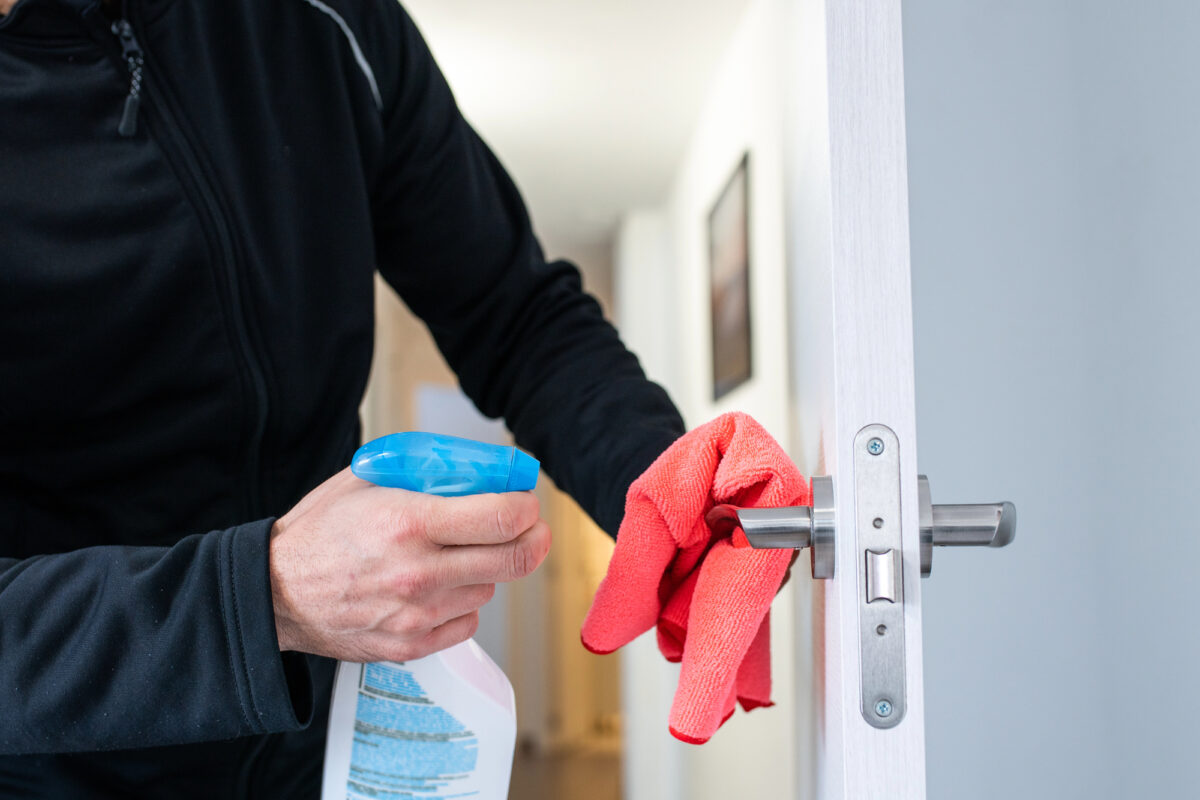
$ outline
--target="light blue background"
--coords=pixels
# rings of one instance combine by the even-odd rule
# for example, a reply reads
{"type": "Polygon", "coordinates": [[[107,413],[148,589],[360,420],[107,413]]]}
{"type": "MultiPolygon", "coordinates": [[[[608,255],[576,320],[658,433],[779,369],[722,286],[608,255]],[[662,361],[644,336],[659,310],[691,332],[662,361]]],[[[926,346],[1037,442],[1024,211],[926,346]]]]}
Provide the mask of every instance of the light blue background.
{"type": "Polygon", "coordinates": [[[908,0],[904,7],[920,468],[930,476],[935,503],[1013,499],[1020,510],[1017,540],[1007,551],[938,551],[924,590],[929,794],[931,800],[1196,797],[1200,710],[1200,629],[1195,619],[1200,542],[1196,493],[1200,456],[1200,44],[1200,3],[1192,1],[908,0]]]}

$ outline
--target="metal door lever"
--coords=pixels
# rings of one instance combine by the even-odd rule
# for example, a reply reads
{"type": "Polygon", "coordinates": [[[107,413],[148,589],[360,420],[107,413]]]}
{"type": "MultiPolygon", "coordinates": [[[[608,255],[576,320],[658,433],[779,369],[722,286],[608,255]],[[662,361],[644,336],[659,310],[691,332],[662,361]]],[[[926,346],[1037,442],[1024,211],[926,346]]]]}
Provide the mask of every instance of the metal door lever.
{"type": "Polygon", "coordinates": [[[793,549],[810,548],[813,578],[832,579],[834,572],[834,499],[832,477],[818,476],[812,479],[813,507],[804,506],[773,508],[739,508],[728,505],[717,505],[707,516],[708,524],[715,529],[725,526],[740,526],[753,548],[793,549]]]}
{"type": "Polygon", "coordinates": [[[972,546],[1003,547],[1012,542],[1015,536],[1016,514],[1015,506],[1010,502],[986,504],[952,505],[935,505],[931,503],[928,479],[924,475],[918,477],[919,506],[921,537],[921,564],[922,578],[930,575],[932,563],[932,547],[937,546],[972,546]]]}

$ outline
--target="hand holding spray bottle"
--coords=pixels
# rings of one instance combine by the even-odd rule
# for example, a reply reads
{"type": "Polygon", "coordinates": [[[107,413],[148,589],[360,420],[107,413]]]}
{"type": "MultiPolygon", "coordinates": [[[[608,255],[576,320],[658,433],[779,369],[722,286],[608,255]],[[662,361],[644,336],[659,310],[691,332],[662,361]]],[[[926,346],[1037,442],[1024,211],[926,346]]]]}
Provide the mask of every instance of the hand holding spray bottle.
{"type": "MultiPolygon", "coordinates": [[[[467,798],[478,800],[504,800],[508,794],[516,732],[513,689],[502,671],[472,639],[415,661],[362,664],[339,662],[335,680],[324,764],[322,800],[364,800],[382,797],[467,798]]],[[[353,474],[378,485],[445,496],[532,490],[537,482],[539,462],[517,449],[443,435],[411,432],[388,435],[361,446],[352,461],[353,474]]]]}

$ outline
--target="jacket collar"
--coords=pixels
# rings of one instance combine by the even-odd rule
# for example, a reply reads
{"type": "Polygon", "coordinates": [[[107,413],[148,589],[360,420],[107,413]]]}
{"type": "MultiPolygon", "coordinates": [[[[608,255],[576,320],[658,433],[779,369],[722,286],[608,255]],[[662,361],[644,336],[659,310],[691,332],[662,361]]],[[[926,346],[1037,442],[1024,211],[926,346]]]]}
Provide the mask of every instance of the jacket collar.
{"type": "Polygon", "coordinates": [[[8,14],[0,18],[0,35],[39,39],[61,39],[86,37],[87,33],[83,19],[84,14],[102,13],[99,0],[19,0],[8,14]]]}

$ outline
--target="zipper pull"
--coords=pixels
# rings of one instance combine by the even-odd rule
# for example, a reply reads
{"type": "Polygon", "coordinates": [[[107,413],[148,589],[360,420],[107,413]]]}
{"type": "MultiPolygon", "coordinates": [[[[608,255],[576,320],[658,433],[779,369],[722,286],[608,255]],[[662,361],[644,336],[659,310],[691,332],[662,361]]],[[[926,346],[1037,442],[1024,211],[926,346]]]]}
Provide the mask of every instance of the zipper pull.
{"type": "Polygon", "coordinates": [[[130,84],[118,130],[119,134],[124,137],[133,137],[137,130],[137,116],[140,105],[140,96],[142,87],[144,60],[143,53],[136,39],[132,25],[124,18],[112,23],[111,29],[113,34],[117,36],[122,48],[122,54],[130,75],[130,84]]]}

